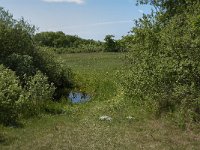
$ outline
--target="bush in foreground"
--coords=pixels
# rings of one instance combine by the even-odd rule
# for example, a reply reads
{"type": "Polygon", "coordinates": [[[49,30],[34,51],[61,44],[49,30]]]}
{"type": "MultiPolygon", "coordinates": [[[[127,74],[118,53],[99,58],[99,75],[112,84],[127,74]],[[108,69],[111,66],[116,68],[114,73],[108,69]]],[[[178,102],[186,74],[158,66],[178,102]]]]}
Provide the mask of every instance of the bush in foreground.
{"type": "Polygon", "coordinates": [[[34,35],[35,31],[35,27],[26,22],[23,18],[19,20],[15,20],[11,14],[7,11],[0,7],[0,48],[1,46],[0,55],[0,64],[2,64],[8,68],[14,71],[20,80],[20,85],[24,86],[28,78],[34,76],[37,70],[41,71],[44,75],[48,77],[48,82],[49,84],[53,83],[56,88],[54,95],[54,98],[58,99],[64,94],[65,88],[70,88],[72,85],[72,75],[71,70],[64,66],[61,61],[57,60],[54,54],[44,48],[37,48],[33,40],[34,35]]]}
{"type": "Polygon", "coordinates": [[[0,65],[0,112],[0,123],[7,124],[11,124],[16,122],[19,116],[19,109],[20,103],[18,102],[22,89],[20,85],[19,81],[16,76],[14,72],[9,69],[7,69],[2,65],[0,65]]]}
{"type": "Polygon", "coordinates": [[[45,74],[48,78],[49,83],[53,83],[56,88],[54,95],[54,98],[58,100],[59,99],[66,94],[65,90],[68,88],[72,88],[73,86],[73,75],[72,71],[68,67],[63,64],[62,60],[59,60],[58,57],[55,56],[55,54],[49,51],[48,48],[37,48],[35,52],[34,59],[35,66],[44,74],[45,74]]]}
{"type": "Polygon", "coordinates": [[[29,79],[26,83],[23,89],[20,85],[20,82],[15,74],[16,73],[11,70],[6,68],[2,65],[0,65],[0,112],[1,110],[0,117],[0,123],[6,124],[7,125],[16,123],[20,116],[21,117],[30,117],[34,115],[37,115],[45,111],[45,108],[47,104],[51,101],[55,88],[53,84],[49,85],[48,80],[49,79],[40,72],[37,72],[35,76],[29,78],[29,79]]]}
{"type": "Polygon", "coordinates": [[[55,91],[55,88],[53,84],[49,84],[48,82],[48,78],[45,76],[39,71],[34,75],[35,76],[30,77],[26,84],[25,83],[23,94],[20,98],[22,110],[21,112],[23,116],[28,117],[34,116],[39,114],[42,112],[44,112],[45,105],[47,105],[52,99],[53,95],[55,91]]]}
{"type": "Polygon", "coordinates": [[[136,21],[136,25],[133,29],[132,44],[132,50],[127,56],[129,69],[126,73],[126,79],[125,86],[128,97],[133,97],[133,101],[135,105],[139,105],[146,106],[146,109],[153,111],[158,116],[165,114],[173,114],[177,123],[183,124],[186,122],[196,122],[200,121],[200,55],[199,43],[200,39],[199,16],[200,8],[199,2],[195,1],[181,1],[177,2],[165,1],[159,1],[151,3],[152,1],[141,1],[141,3],[150,3],[155,7],[159,8],[159,12],[154,12],[149,15],[145,15],[140,20],[136,21]]]}

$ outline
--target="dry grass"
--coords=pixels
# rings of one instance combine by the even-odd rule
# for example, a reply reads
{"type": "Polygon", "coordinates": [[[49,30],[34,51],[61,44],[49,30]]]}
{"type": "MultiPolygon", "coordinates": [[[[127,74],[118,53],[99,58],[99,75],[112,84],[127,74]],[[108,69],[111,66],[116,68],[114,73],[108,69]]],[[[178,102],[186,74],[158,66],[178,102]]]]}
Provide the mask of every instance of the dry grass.
{"type": "MultiPolygon", "coordinates": [[[[84,150],[93,150],[100,149],[113,150],[117,149],[121,150],[126,149],[130,150],[135,149],[173,149],[177,150],[190,149],[198,150],[200,146],[200,134],[193,131],[183,131],[176,127],[165,123],[160,120],[140,121],[132,121],[124,120],[120,123],[117,119],[112,122],[103,122],[98,120],[98,118],[85,119],[83,118],[78,121],[76,120],[69,120],[65,118],[67,116],[55,116],[50,119],[47,116],[42,119],[38,121],[33,121],[29,123],[25,129],[10,129],[14,131],[15,140],[9,143],[2,145],[1,149],[20,149],[24,150],[28,149],[35,150],[41,149],[42,150],[50,150],[48,149],[56,150],[61,149],[84,150]],[[47,121],[45,125],[44,120],[47,121]]],[[[8,131],[7,134],[12,134],[13,137],[13,131],[8,131]]]]}

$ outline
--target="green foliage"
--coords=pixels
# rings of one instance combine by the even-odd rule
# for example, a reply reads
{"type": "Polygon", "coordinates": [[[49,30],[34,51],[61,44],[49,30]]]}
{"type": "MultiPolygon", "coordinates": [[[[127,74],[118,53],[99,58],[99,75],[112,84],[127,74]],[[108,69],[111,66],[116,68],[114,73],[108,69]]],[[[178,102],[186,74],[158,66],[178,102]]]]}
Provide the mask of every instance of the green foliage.
{"type": "MultiPolygon", "coordinates": [[[[30,76],[36,75],[36,70],[40,70],[43,74],[47,75],[49,80],[49,85],[53,82],[56,87],[56,91],[54,95],[59,98],[63,94],[61,91],[71,86],[72,82],[71,81],[71,74],[70,70],[63,67],[62,66],[61,62],[55,59],[53,53],[49,52],[45,52],[43,48],[40,49],[36,47],[33,41],[33,37],[38,37],[40,40],[40,34],[37,36],[33,36],[35,31],[35,27],[27,23],[23,18],[19,20],[14,20],[11,14],[10,14],[2,8],[0,10],[0,48],[1,46],[0,53],[0,63],[4,64],[7,67],[11,69],[16,72],[16,74],[19,78],[23,87],[26,82],[26,79],[30,76]]],[[[66,37],[64,33],[60,32],[52,33],[54,32],[47,32],[42,36],[42,40],[50,38],[46,43],[53,43],[55,47],[63,46],[63,39],[66,37]]],[[[78,37],[69,36],[68,38],[72,41],[75,41],[78,37]]]]}
{"type": "Polygon", "coordinates": [[[63,32],[59,31],[60,32],[44,32],[38,33],[34,36],[34,40],[37,45],[44,47],[48,47],[54,50],[55,52],[60,53],[71,53],[88,52],[99,52],[103,50],[103,46],[101,42],[99,41],[89,40],[83,39],[77,36],[67,35],[66,36],[63,32]]]}
{"type": "Polygon", "coordinates": [[[19,86],[19,81],[15,75],[13,71],[10,70],[5,68],[3,65],[0,65],[0,123],[6,124],[6,125],[10,124],[15,123],[18,118],[19,103],[18,100],[22,91],[22,89],[20,85],[19,86]]]}
{"type": "Polygon", "coordinates": [[[127,55],[129,66],[129,70],[126,74],[126,78],[127,80],[125,84],[127,95],[134,97],[140,98],[140,101],[135,101],[136,104],[141,105],[145,105],[158,115],[168,112],[176,112],[176,114],[180,114],[178,119],[182,118],[183,122],[199,121],[200,117],[200,107],[199,98],[200,88],[199,84],[200,70],[200,61],[199,37],[200,37],[198,24],[200,8],[199,2],[179,1],[178,3],[170,1],[145,1],[148,2],[158,2],[154,6],[159,8],[158,12],[143,16],[139,21],[136,21],[136,25],[132,31],[134,34],[132,40],[132,51],[127,55]]]}
{"type": "Polygon", "coordinates": [[[35,42],[39,44],[41,46],[56,47],[56,48],[67,47],[69,46],[70,42],[66,37],[64,33],[60,31],[58,32],[47,32],[37,33],[34,37],[35,42]]]}
{"type": "Polygon", "coordinates": [[[23,89],[20,85],[20,83],[16,76],[14,72],[9,69],[6,69],[4,66],[0,65],[0,111],[1,109],[0,118],[0,123],[6,124],[7,125],[16,123],[19,117],[29,117],[35,115],[37,115],[44,111],[45,108],[47,103],[51,100],[54,93],[55,88],[52,84],[50,85],[49,86],[48,80],[49,79],[40,72],[37,72],[35,76],[31,77],[30,78],[26,83],[23,89]]]}
{"type": "Polygon", "coordinates": [[[105,39],[105,45],[104,43],[105,47],[104,50],[108,52],[116,52],[117,50],[116,41],[112,38],[114,38],[114,35],[106,35],[104,41],[105,39]]]}
{"type": "MultiPolygon", "coordinates": [[[[46,52],[45,49],[41,49],[36,47],[33,41],[34,31],[35,33],[35,27],[26,22],[23,18],[19,20],[15,20],[11,14],[7,11],[0,7],[0,64],[2,64],[6,67],[1,66],[0,67],[0,111],[1,109],[0,118],[0,123],[6,124],[6,125],[15,123],[19,118],[24,117],[28,117],[39,114],[45,111],[45,107],[47,103],[55,98],[59,99],[61,96],[66,94],[65,90],[72,86],[72,74],[69,68],[63,67],[62,61],[56,60],[55,56],[50,52],[46,52]],[[6,69],[5,67],[10,68],[6,69]]],[[[55,44],[60,45],[62,38],[59,39],[56,37],[57,40],[55,44]]],[[[63,33],[57,33],[61,36],[65,36],[63,33]]]]}
{"type": "Polygon", "coordinates": [[[21,54],[32,54],[33,46],[32,38],[31,38],[35,30],[35,27],[28,24],[22,17],[22,19],[18,21],[13,19],[12,15],[10,14],[2,8],[0,8],[0,45],[1,49],[0,57],[1,59],[6,57],[12,54],[12,53],[21,54]]]}
{"type": "Polygon", "coordinates": [[[54,52],[58,54],[74,53],[90,53],[97,52],[101,52],[103,51],[103,47],[102,44],[96,45],[90,44],[92,45],[86,44],[81,44],[77,47],[73,47],[61,48],[57,48],[45,47],[49,49],[47,50],[54,52]]]}
{"type": "Polygon", "coordinates": [[[15,71],[17,76],[19,77],[21,82],[24,83],[25,77],[33,76],[36,72],[36,69],[33,63],[33,57],[32,57],[28,55],[21,55],[13,53],[14,54],[12,54],[5,59],[5,63],[4,64],[9,68],[15,71]]]}
{"type": "Polygon", "coordinates": [[[117,48],[116,48],[118,52],[128,52],[131,48],[132,43],[131,45],[132,37],[132,35],[126,35],[128,36],[124,36],[120,39],[116,41],[116,44],[117,48]]]}
{"type": "Polygon", "coordinates": [[[34,62],[37,67],[41,72],[47,76],[50,83],[53,83],[56,88],[56,90],[54,94],[54,98],[59,99],[61,96],[66,94],[65,91],[67,88],[71,88],[73,85],[73,75],[70,69],[64,66],[62,60],[57,59],[57,58],[53,53],[48,50],[48,48],[39,48],[35,50],[34,62]]]}
{"type": "Polygon", "coordinates": [[[34,76],[29,79],[31,80],[27,82],[26,88],[29,94],[28,94],[30,99],[31,99],[36,102],[33,103],[38,103],[35,101],[40,101],[38,102],[43,104],[45,103],[41,101],[49,100],[51,99],[55,89],[53,85],[54,84],[49,85],[48,80],[49,79],[45,76],[39,71],[34,76]]]}
{"type": "Polygon", "coordinates": [[[128,47],[128,43],[125,41],[128,41],[124,38],[123,38],[119,40],[116,40],[112,39],[116,36],[112,35],[106,35],[104,41],[105,39],[104,47],[104,51],[107,52],[123,52],[127,51],[128,47]]]}
{"type": "Polygon", "coordinates": [[[55,90],[55,86],[54,88],[53,84],[49,85],[48,80],[49,79],[45,76],[39,71],[36,74],[28,80],[24,88],[24,90],[23,94],[20,98],[20,100],[22,103],[22,114],[27,117],[40,114],[43,110],[44,112],[45,105],[51,100],[55,90]]]}

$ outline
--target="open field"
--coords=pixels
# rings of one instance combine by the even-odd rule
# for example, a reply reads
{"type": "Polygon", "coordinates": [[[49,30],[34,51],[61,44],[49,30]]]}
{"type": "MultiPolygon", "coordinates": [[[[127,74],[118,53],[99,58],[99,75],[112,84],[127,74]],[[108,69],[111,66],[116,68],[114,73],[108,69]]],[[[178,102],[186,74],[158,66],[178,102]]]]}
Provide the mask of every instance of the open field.
{"type": "Polygon", "coordinates": [[[73,54],[59,55],[66,67],[70,66],[75,74],[75,78],[78,82],[80,89],[89,93],[92,97],[91,101],[84,104],[75,104],[77,105],[67,104],[62,107],[66,109],[66,113],[61,115],[45,115],[38,118],[23,121],[24,126],[20,128],[8,127],[0,127],[0,149],[14,149],[24,150],[29,149],[34,150],[49,150],[53,149],[57,150],[61,149],[80,150],[94,150],[98,149],[113,150],[120,149],[118,150],[151,149],[171,149],[180,150],[187,149],[198,150],[200,147],[200,130],[195,126],[186,130],[182,130],[163,119],[156,120],[149,116],[142,116],[142,111],[134,110],[134,107],[130,105],[130,103],[123,99],[123,90],[119,83],[120,77],[119,71],[123,66],[124,53],[93,53],[89,54],[73,54]],[[112,117],[112,121],[103,121],[99,120],[99,117],[105,115],[112,117]],[[133,117],[128,119],[128,116],[133,117]]]}

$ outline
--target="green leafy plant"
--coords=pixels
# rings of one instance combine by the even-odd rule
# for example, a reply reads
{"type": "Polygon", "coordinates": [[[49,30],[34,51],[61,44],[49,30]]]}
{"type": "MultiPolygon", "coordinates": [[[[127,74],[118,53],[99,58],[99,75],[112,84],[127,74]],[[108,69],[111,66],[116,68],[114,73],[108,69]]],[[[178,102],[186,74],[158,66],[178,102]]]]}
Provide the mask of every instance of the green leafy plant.
{"type": "Polygon", "coordinates": [[[58,99],[67,93],[65,93],[65,89],[70,88],[73,86],[73,74],[69,68],[64,66],[62,61],[56,58],[55,54],[49,51],[45,48],[38,48],[37,50],[36,48],[34,59],[35,66],[44,74],[48,77],[48,81],[51,83],[53,83],[56,88],[56,90],[54,94],[54,98],[58,99]]]}
{"type": "Polygon", "coordinates": [[[0,65],[0,123],[6,124],[7,125],[11,124],[16,123],[17,120],[19,116],[19,112],[18,114],[20,104],[19,103],[18,101],[22,90],[21,86],[19,85],[19,81],[16,76],[14,72],[9,69],[7,69],[2,65],[0,65]]]}
{"type": "Polygon", "coordinates": [[[51,84],[48,83],[48,78],[39,71],[34,75],[35,76],[30,77],[25,86],[24,89],[23,95],[19,98],[22,102],[22,114],[26,116],[27,117],[29,117],[33,115],[37,115],[44,111],[44,109],[45,105],[49,103],[49,102],[52,98],[55,91],[55,87],[51,84]]]}
{"type": "Polygon", "coordinates": [[[132,49],[127,56],[128,68],[126,74],[125,90],[128,97],[133,97],[134,104],[145,106],[149,110],[153,112],[158,116],[162,116],[162,114],[170,113],[181,114],[177,116],[184,118],[184,122],[199,121],[200,115],[199,102],[200,84],[200,65],[199,32],[198,33],[199,28],[198,24],[200,7],[199,2],[193,1],[182,1],[174,2],[166,0],[168,1],[138,1],[141,3],[151,3],[155,8],[159,8],[157,12],[153,12],[149,15],[145,15],[135,23],[135,26],[132,31],[133,32],[132,39],[132,49]]]}

